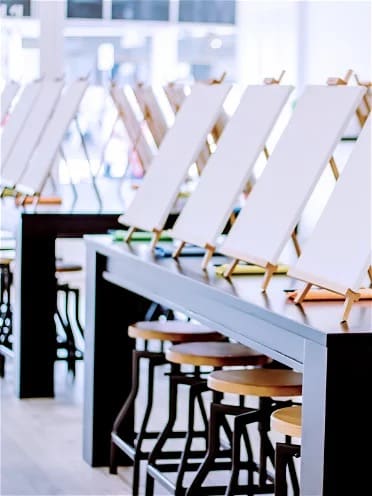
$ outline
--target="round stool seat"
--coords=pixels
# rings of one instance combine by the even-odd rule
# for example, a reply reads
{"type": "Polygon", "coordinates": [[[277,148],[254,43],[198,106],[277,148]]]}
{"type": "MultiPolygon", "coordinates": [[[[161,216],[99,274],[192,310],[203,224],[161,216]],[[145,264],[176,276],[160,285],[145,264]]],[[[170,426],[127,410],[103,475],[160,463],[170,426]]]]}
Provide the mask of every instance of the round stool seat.
{"type": "Polygon", "coordinates": [[[253,350],[250,348],[240,344],[224,342],[212,342],[196,343],[195,342],[172,346],[166,353],[166,358],[171,362],[181,364],[185,364],[197,366],[212,366],[216,367],[223,366],[227,366],[262,365],[270,362],[270,358],[253,350]]]}
{"type": "Polygon", "coordinates": [[[4,257],[0,257],[0,265],[4,266],[8,266],[12,263],[14,259],[12,258],[4,257]]]}
{"type": "Polygon", "coordinates": [[[129,336],[133,338],[141,338],[147,340],[152,340],[178,342],[187,342],[220,340],[225,339],[221,334],[205,326],[188,322],[173,320],[169,320],[165,321],[145,321],[137,322],[129,326],[128,331],[129,336]]]}
{"type": "Polygon", "coordinates": [[[302,374],[286,369],[254,369],[252,370],[237,370],[217,371],[210,374],[208,378],[208,387],[213,390],[227,393],[231,393],[241,395],[251,395],[261,397],[290,396],[300,396],[302,393],[302,374]]]}
{"type": "Polygon", "coordinates": [[[299,404],[298,406],[287,407],[279,409],[273,412],[271,416],[271,426],[272,430],[273,430],[292,437],[301,437],[302,423],[301,419],[302,413],[302,408],[299,404]]]}
{"type": "Polygon", "coordinates": [[[80,271],[84,268],[82,266],[78,264],[65,262],[57,260],[56,263],[56,272],[71,272],[80,271]]]}

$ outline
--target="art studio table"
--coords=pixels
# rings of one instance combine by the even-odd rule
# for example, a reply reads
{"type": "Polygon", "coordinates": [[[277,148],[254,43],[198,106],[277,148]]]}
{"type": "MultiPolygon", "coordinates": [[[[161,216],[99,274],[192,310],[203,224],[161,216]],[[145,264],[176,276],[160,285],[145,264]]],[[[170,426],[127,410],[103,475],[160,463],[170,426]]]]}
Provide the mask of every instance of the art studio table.
{"type": "MultiPolygon", "coordinates": [[[[309,302],[300,307],[289,301],[283,289],[293,286],[294,282],[284,276],[275,276],[266,294],[260,291],[261,276],[234,276],[231,281],[216,276],[212,265],[205,273],[200,268],[201,259],[197,257],[181,257],[178,262],[169,257],[154,257],[145,243],[131,243],[113,242],[110,236],[86,236],[87,258],[84,418],[84,459],[92,466],[108,466],[110,433],[114,417],[129,392],[131,381],[131,352],[134,340],[128,338],[127,330],[128,324],[142,318],[149,299],[182,312],[240,342],[266,354],[284,364],[303,372],[303,426],[301,468],[301,496],[314,496],[352,494],[367,494],[370,460],[361,454],[364,447],[372,446],[372,428],[370,410],[365,403],[372,386],[372,306],[370,301],[360,302],[353,308],[348,326],[340,324],[343,302],[309,302]]],[[[133,435],[133,426],[128,423],[125,435],[130,439],[133,435]]],[[[215,261],[222,262],[219,256],[215,261]]]]}
{"type": "Polygon", "coordinates": [[[16,393],[19,398],[54,397],[54,365],[56,354],[56,334],[54,317],[57,298],[57,285],[55,275],[55,243],[57,238],[80,238],[87,233],[99,234],[121,227],[117,221],[119,213],[80,212],[65,212],[61,211],[43,212],[25,212],[21,214],[18,224],[16,247],[14,315],[14,352],[16,371],[16,393]]]}

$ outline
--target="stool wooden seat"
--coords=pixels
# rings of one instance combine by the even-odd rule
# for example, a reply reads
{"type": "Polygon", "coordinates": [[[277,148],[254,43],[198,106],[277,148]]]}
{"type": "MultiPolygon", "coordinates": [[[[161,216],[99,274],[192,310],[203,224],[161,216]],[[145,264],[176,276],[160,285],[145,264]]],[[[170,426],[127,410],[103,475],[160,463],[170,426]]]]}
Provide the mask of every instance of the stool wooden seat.
{"type": "Polygon", "coordinates": [[[282,369],[254,369],[252,370],[228,370],[212,372],[208,377],[208,385],[210,389],[226,393],[231,393],[241,395],[250,395],[262,397],[295,396],[301,395],[302,391],[302,374],[290,370],[282,369]]]}
{"type": "Polygon", "coordinates": [[[176,320],[167,320],[165,321],[143,321],[130,325],[128,329],[128,335],[133,338],[141,338],[147,340],[170,341],[176,343],[181,343],[186,342],[222,340],[224,337],[216,331],[214,331],[207,327],[202,325],[176,320]]]}
{"type": "Polygon", "coordinates": [[[84,268],[82,266],[78,264],[65,262],[58,260],[56,260],[56,267],[55,269],[57,273],[66,272],[75,272],[80,271],[84,268]]]}
{"type": "Polygon", "coordinates": [[[202,343],[188,343],[175,345],[168,349],[166,353],[166,357],[170,362],[180,364],[185,364],[197,366],[210,366],[214,367],[233,366],[239,366],[249,365],[256,366],[263,365],[271,361],[267,356],[259,353],[246,346],[237,343],[221,342],[204,342],[202,343]]]}
{"type": "Polygon", "coordinates": [[[301,437],[302,423],[301,419],[302,413],[302,407],[299,405],[291,407],[287,407],[279,409],[273,412],[271,416],[271,426],[272,430],[276,431],[285,435],[288,436],[300,438],[301,437]]]}
{"type": "Polygon", "coordinates": [[[299,404],[295,406],[282,408],[274,411],[271,415],[271,429],[285,435],[286,437],[285,442],[280,442],[276,443],[275,456],[275,496],[288,496],[287,468],[291,476],[292,488],[292,492],[293,496],[300,496],[300,489],[294,466],[293,459],[301,456],[301,448],[299,444],[295,444],[291,441],[291,437],[300,438],[302,429],[302,408],[299,404]]]}

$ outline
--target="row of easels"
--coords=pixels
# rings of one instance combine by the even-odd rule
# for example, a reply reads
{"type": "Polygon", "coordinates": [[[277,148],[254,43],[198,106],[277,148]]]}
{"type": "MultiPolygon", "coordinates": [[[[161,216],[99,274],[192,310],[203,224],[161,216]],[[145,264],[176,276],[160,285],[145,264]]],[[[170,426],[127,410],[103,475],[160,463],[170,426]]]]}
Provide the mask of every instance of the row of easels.
{"type": "MultiPolygon", "coordinates": [[[[16,203],[23,205],[33,202],[37,205],[41,200],[41,195],[46,182],[51,176],[51,171],[58,153],[65,159],[62,144],[65,134],[71,123],[74,119],[79,130],[77,115],[79,106],[88,86],[88,78],[80,78],[68,84],[62,79],[41,79],[33,81],[25,86],[20,92],[15,104],[9,104],[9,95],[14,88],[13,83],[4,98],[8,103],[7,115],[3,128],[1,138],[1,196],[16,196],[16,203]]],[[[51,203],[61,202],[60,198],[52,197],[51,203]]]]}
{"type": "MultiPolygon", "coordinates": [[[[277,84],[264,84],[247,87],[234,114],[227,123],[220,137],[215,151],[206,164],[197,186],[181,212],[171,232],[172,236],[182,243],[173,255],[176,259],[186,242],[205,248],[206,254],[202,264],[205,270],[215,250],[234,259],[223,275],[231,277],[239,260],[262,267],[265,272],[262,288],[265,292],[280,262],[280,257],[287,242],[294,234],[304,208],[326,166],[330,163],[336,179],[340,176],[330,200],[310,241],[303,246],[297,264],[290,268],[289,275],[307,282],[307,291],[311,283],[343,295],[346,299],[343,320],[348,318],[353,302],[357,300],[364,275],[371,272],[370,200],[371,154],[370,150],[371,122],[367,119],[348,163],[341,174],[336,167],[332,154],[352,116],[360,106],[366,91],[362,85],[351,86],[331,80],[325,85],[307,87],[297,102],[291,117],[278,142],[268,158],[265,168],[252,190],[232,227],[220,246],[218,240],[259,155],[263,152],[269,135],[294,87],[277,84]]],[[[153,232],[152,248],[156,245],[188,168],[197,155],[215,123],[230,88],[225,82],[217,85],[196,84],[178,112],[174,124],[167,134],[131,205],[119,221],[130,227],[127,242],[136,228],[153,232]]],[[[296,303],[303,301],[304,291],[296,303]]],[[[301,251],[297,242],[297,255],[301,251]]]]}

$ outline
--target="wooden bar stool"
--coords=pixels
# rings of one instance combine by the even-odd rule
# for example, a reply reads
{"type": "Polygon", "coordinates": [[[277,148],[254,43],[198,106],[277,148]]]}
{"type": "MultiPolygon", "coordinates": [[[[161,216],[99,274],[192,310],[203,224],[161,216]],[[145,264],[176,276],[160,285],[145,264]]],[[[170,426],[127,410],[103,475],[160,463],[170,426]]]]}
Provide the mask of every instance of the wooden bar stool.
{"type": "MultiPolygon", "coordinates": [[[[203,405],[201,394],[208,391],[207,382],[200,370],[200,366],[208,366],[217,369],[228,366],[261,366],[272,361],[268,357],[240,344],[227,342],[204,342],[202,343],[186,343],[175,345],[167,350],[166,357],[171,363],[170,388],[169,397],[173,408],[170,412],[166,426],[158,438],[152,451],[149,456],[147,467],[146,496],[151,496],[154,492],[154,481],[157,481],[172,494],[179,496],[185,494],[186,489],[183,485],[183,480],[186,472],[197,470],[206,451],[197,452],[190,450],[193,440],[198,437],[194,425],[197,401],[205,426],[204,440],[207,446],[208,439],[208,420],[203,405]],[[181,458],[174,465],[162,463],[164,444],[172,437],[177,413],[177,396],[178,388],[180,384],[189,385],[189,400],[187,436],[181,458]],[[195,374],[189,374],[181,372],[181,365],[195,366],[195,374]],[[177,472],[175,483],[164,475],[168,472],[177,472]],[[199,461],[190,462],[198,457],[199,461]]],[[[231,443],[232,433],[227,421],[221,424],[230,443],[220,458],[224,457],[226,453],[231,454],[231,443]]],[[[216,470],[227,470],[226,461],[221,460],[216,463],[216,470]]],[[[223,397],[220,393],[215,392],[213,401],[218,404],[223,397]]]]}
{"type": "Polygon", "coordinates": [[[13,278],[13,274],[11,269],[11,265],[13,261],[13,258],[1,255],[0,258],[0,377],[4,377],[5,369],[5,355],[11,355],[13,345],[12,332],[12,318],[11,295],[10,296],[13,278]]]}
{"type": "MultiPolygon", "coordinates": [[[[175,320],[155,321],[139,321],[128,327],[128,335],[137,340],[136,347],[133,351],[132,360],[132,387],[127,399],[123,405],[114,422],[111,435],[110,473],[115,474],[117,473],[119,451],[124,452],[133,462],[132,492],[133,496],[138,494],[140,478],[140,462],[147,459],[149,452],[142,449],[144,440],[158,438],[159,432],[148,431],[148,424],[153,405],[154,391],[154,379],[155,367],[167,364],[164,351],[164,344],[168,342],[173,343],[179,343],[203,341],[216,341],[225,339],[221,334],[199,324],[175,320]],[[143,359],[148,360],[147,389],[147,398],[140,430],[136,434],[134,439],[125,438],[125,422],[133,418],[135,401],[138,394],[140,377],[140,364],[143,359]],[[149,342],[159,342],[160,351],[152,351],[148,349],[149,342]],[[144,349],[139,349],[138,342],[143,339],[144,349]]],[[[165,454],[170,459],[180,457],[180,452],[170,451],[165,454]]],[[[185,437],[186,432],[179,431],[172,434],[173,439],[185,437]]],[[[169,398],[169,412],[174,409],[171,398],[169,398]]]]}
{"type": "Polygon", "coordinates": [[[301,438],[302,424],[302,408],[299,404],[297,406],[282,408],[273,412],[271,416],[271,430],[284,434],[286,438],[284,443],[277,443],[275,455],[275,496],[287,496],[288,492],[287,479],[287,466],[291,477],[293,496],[300,496],[300,491],[297,476],[293,462],[293,457],[299,457],[301,454],[301,449],[299,444],[295,444],[291,442],[291,437],[301,438]]]}
{"type": "Polygon", "coordinates": [[[57,257],[56,262],[55,270],[57,282],[57,297],[55,318],[61,327],[57,327],[57,350],[64,350],[67,356],[62,356],[57,352],[56,360],[66,360],[67,364],[67,368],[75,377],[76,369],[76,360],[83,360],[83,352],[77,344],[77,339],[84,340],[84,330],[80,322],[79,314],[80,310],[80,293],[79,288],[73,286],[68,282],[61,282],[59,276],[65,274],[82,271],[83,267],[80,264],[65,262],[57,257]],[[60,329],[64,333],[58,332],[60,329]]]}
{"type": "Polygon", "coordinates": [[[274,492],[273,476],[268,472],[267,465],[268,459],[275,467],[274,450],[268,435],[270,428],[270,417],[272,412],[281,406],[287,406],[292,404],[291,400],[278,400],[273,398],[300,396],[302,392],[302,375],[291,370],[281,369],[258,368],[250,370],[224,370],[211,373],[208,378],[208,385],[211,390],[223,393],[231,393],[241,396],[253,396],[258,398],[259,402],[258,408],[248,408],[240,404],[240,406],[211,403],[211,409],[209,427],[209,444],[206,456],[187,492],[187,496],[198,496],[202,494],[225,494],[230,496],[240,494],[262,494],[274,492]],[[218,457],[220,450],[219,436],[221,427],[227,415],[232,415],[234,419],[230,481],[227,487],[218,486],[210,489],[202,486],[209,472],[213,470],[216,457],[218,457]],[[259,459],[258,465],[253,458],[253,453],[247,431],[247,425],[257,423],[260,436],[259,459]],[[239,485],[238,480],[240,471],[244,468],[248,473],[248,485],[239,485]],[[241,442],[242,438],[247,452],[247,461],[241,461],[241,442]]]}

